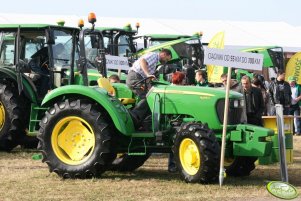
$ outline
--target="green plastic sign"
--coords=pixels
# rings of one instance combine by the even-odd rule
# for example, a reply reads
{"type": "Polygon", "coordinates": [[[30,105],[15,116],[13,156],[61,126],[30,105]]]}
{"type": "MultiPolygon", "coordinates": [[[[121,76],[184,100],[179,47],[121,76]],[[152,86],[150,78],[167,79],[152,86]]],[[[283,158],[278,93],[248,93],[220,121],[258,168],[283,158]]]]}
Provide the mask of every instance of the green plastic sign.
{"type": "Polygon", "coordinates": [[[272,181],[267,184],[267,188],[268,192],[272,194],[274,196],[278,198],[285,199],[290,200],[288,199],[293,199],[297,197],[298,197],[298,192],[296,188],[292,185],[288,183],[279,181],[272,181]]]}

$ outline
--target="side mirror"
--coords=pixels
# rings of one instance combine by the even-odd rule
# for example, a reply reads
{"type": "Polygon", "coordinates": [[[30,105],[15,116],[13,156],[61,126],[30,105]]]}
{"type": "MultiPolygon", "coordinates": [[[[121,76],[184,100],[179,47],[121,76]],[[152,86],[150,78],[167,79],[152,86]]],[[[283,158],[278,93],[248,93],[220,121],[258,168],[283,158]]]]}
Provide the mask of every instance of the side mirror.
{"type": "Polygon", "coordinates": [[[51,45],[55,44],[55,39],[53,30],[49,29],[46,31],[46,43],[49,45],[51,45]]]}

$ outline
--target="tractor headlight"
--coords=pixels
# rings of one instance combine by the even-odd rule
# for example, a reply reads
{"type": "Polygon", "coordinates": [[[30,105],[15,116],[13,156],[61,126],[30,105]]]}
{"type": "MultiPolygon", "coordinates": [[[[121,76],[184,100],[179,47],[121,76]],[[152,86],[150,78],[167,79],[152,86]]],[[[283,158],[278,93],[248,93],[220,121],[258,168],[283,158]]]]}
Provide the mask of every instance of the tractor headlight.
{"type": "Polygon", "coordinates": [[[240,104],[239,105],[239,100],[234,100],[233,102],[233,106],[234,108],[238,108],[240,104]]]}
{"type": "Polygon", "coordinates": [[[240,102],[240,106],[243,107],[245,106],[245,102],[244,99],[241,99],[240,102]]]}
{"type": "Polygon", "coordinates": [[[245,104],[243,99],[239,99],[241,100],[234,100],[233,103],[233,107],[235,108],[239,108],[244,107],[244,103],[245,104]]]}

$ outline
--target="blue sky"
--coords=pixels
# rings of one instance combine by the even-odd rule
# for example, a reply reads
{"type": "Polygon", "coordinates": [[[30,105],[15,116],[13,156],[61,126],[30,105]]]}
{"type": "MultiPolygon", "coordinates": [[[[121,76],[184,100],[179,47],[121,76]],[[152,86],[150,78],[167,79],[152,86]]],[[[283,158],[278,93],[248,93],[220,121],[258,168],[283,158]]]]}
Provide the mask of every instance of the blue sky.
{"type": "Polygon", "coordinates": [[[283,21],[295,26],[301,26],[301,0],[254,0],[250,1],[240,0],[158,0],[93,0],[52,0],[48,1],[38,0],[21,0],[13,1],[1,0],[3,6],[0,7],[0,13],[53,14],[60,14],[85,16],[90,12],[95,12],[98,17],[126,17],[149,18],[184,19],[213,20],[251,21],[283,21]]]}

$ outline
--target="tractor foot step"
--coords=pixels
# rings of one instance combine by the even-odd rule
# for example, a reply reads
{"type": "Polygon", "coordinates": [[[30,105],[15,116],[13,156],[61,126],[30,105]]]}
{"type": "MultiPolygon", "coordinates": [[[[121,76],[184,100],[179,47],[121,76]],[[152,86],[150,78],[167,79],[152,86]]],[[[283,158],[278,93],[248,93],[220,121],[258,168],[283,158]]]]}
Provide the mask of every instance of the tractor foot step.
{"type": "Polygon", "coordinates": [[[163,132],[162,131],[158,131],[155,133],[156,141],[157,143],[162,142],[163,138],[163,132]]]}

